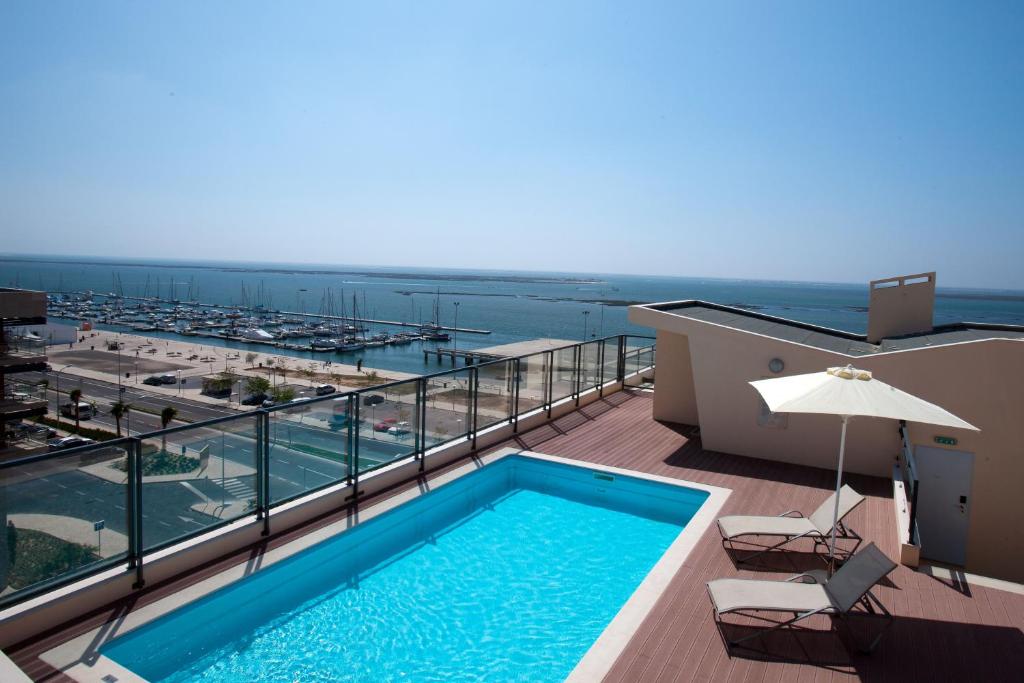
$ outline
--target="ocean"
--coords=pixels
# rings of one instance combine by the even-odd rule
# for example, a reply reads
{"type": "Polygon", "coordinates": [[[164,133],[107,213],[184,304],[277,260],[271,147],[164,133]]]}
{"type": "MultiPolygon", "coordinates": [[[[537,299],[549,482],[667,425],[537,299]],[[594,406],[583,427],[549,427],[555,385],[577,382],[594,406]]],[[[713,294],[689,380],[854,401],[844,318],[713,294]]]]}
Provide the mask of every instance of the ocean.
{"type": "MultiPolygon", "coordinates": [[[[118,290],[126,296],[155,296],[228,306],[261,304],[272,309],[310,313],[338,311],[342,301],[350,314],[353,295],[363,317],[412,322],[430,322],[436,300],[442,325],[454,325],[457,311],[459,327],[487,330],[489,334],[460,333],[451,341],[464,350],[541,337],[576,340],[622,333],[652,334],[651,330],[628,323],[628,304],[693,299],[740,306],[768,314],[853,332],[865,332],[867,322],[868,284],[769,281],[661,276],[302,264],[11,256],[0,256],[0,284],[57,292],[92,290],[99,295],[118,290]]],[[[935,323],[969,322],[1024,324],[1024,291],[942,288],[937,289],[935,323]]],[[[411,345],[370,348],[333,357],[340,363],[362,359],[364,366],[418,373],[440,369],[435,360],[424,362],[422,341],[411,345]]],[[[245,348],[244,344],[205,339],[201,343],[245,348]]],[[[288,352],[293,355],[324,360],[330,356],[288,352]]],[[[381,326],[371,332],[399,331],[381,326]]]]}

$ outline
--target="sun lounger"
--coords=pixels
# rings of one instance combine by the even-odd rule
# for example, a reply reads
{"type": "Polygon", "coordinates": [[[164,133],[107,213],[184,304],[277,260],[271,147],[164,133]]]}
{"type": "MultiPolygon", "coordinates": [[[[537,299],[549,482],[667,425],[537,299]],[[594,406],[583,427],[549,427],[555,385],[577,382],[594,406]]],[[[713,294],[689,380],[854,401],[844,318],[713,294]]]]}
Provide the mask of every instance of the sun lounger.
{"type": "MultiPolygon", "coordinates": [[[[735,542],[762,548],[736,561],[745,562],[764,553],[778,549],[801,538],[813,539],[816,551],[820,545],[828,551],[828,541],[832,528],[835,498],[834,493],[808,517],[793,509],[777,516],[727,516],[719,518],[717,522],[726,549],[735,549],[735,542]],[[782,539],[772,545],[761,545],[745,539],[752,536],[768,536],[782,539]]],[[[840,491],[839,515],[836,530],[836,539],[857,539],[851,553],[859,546],[861,539],[855,532],[844,525],[843,519],[865,499],[848,485],[844,485],[840,491]]]]}
{"type": "Polygon", "coordinates": [[[792,626],[816,614],[832,615],[844,619],[853,614],[884,618],[886,622],[881,631],[866,647],[857,642],[851,630],[851,637],[862,651],[871,653],[894,618],[871,592],[871,588],[898,566],[872,543],[853,556],[829,579],[823,571],[797,575],[785,580],[721,579],[710,581],[706,586],[714,608],[716,624],[730,648],[776,630],[792,626]],[[794,615],[780,622],[769,620],[769,625],[741,638],[728,639],[722,629],[722,615],[733,614],[757,617],[756,612],[781,612],[794,615]]]}

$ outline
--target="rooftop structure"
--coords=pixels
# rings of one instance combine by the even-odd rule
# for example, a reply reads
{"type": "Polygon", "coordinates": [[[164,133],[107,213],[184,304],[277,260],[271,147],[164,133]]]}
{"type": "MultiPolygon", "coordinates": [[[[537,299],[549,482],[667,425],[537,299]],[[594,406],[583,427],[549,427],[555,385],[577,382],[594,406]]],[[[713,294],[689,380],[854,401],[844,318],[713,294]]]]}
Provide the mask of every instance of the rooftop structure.
{"type": "Polygon", "coordinates": [[[45,415],[47,411],[47,403],[44,386],[17,380],[21,373],[43,370],[46,366],[46,341],[31,335],[18,333],[16,329],[31,325],[41,325],[46,323],[46,295],[42,292],[3,288],[0,291],[0,459],[19,456],[44,448],[45,444],[28,437],[27,433],[8,433],[9,429],[23,419],[45,415]]]}
{"type": "Polygon", "coordinates": [[[832,366],[852,364],[901,389],[948,409],[981,429],[974,433],[910,423],[901,429],[882,420],[861,420],[847,447],[848,469],[873,476],[891,476],[894,463],[900,462],[910,497],[920,496],[908,526],[904,559],[913,562],[916,554],[988,575],[1024,582],[1024,531],[1004,521],[1024,517],[1024,506],[1013,482],[1024,481],[1024,461],[1019,457],[1024,425],[1017,417],[1024,408],[1024,327],[973,323],[933,326],[931,320],[935,275],[930,273],[871,282],[868,335],[859,335],[701,301],[678,301],[631,307],[630,321],[657,329],[659,379],[653,410],[656,419],[699,425],[705,446],[725,452],[821,467],[833,467],[837,440],[833,421],[828,416],[772,414],[748,384],[751,380],[819,371],[832,366]]]}

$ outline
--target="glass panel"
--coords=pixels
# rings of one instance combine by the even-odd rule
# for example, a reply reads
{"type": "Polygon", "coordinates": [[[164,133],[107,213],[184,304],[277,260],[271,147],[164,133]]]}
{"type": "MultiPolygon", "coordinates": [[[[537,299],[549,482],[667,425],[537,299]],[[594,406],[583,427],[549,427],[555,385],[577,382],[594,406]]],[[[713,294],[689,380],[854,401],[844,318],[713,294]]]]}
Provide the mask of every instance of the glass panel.
{"type": "Polygon", "coordinates": [[[471,397],[470,392],[471,370],[463,369],[427,380],[427,393],[425,446],[429,448],[453,439],[466,436],[471,426],[470,421],[471,397]]]}
{"type": "Polygon", "coordinates": [[[610,382],[616,380],[617,372],[618,337],[604,340],[603,382],[610,382]]]}
{"type": "Polygon", "coordinates": [[[257,416],[253,414],[206,426],[200,426],[170,433],[156,433],[142,441],[142,520],[143,546],[146,551],[154,548],[255,512],[257,501],[257,416]]]}
{"type": "Polygon", "coordinates": [[[581,346],[581,379],[580,390],[583,391],[596,387],[600,381],[600,350],[602,343],[601,341],[592,341],[581,346]]]}
{"type": "Polygon", "coordinates": [[[640,350],[635,348],[626,352],[625,363],[625,384],[628,386],[639,386],[642,382],[642,377],[638,374],[640,350]]]}
{"type": "Polygon", "coordinates": [[[358,458],[360,473],[415,454],[416,435],[418,430],[417,381],[412,380],[384,388],[371,390],[358,394],[360,423],[358,430],[359,447],[358,458]]]}
{"type": "Polygon", "coordinates": [[[500,422],[507,422],[511,416],[513,408],[512,404],[514,381],[514,361],[508,360],[478,367],[477,426],[478,430],[500,422]]]}
{"type": "Polygon", "coordinates": [[[128,548],[127,497],[127,440],[115,440],[65,454],[56,452],[46,459],[0,470],[0,523],[6,531],[5,543],[0,544],[0,587],[5,595],[0,602],[17,597],[17,592],[45,581],[114,565],[126,561],[128,548]]]}
{"type": "Polygon", "coordinates": [[[554,351],[554,362],[551,392],[551,401],[555,402],[571,395],[575,392],[576,381],[575,362],[575,346],[554,351]]]}
{"type": "Polygon", "coordinates": [[[520,415],[545,405],[546,400],[549,353],[543,352],[520,358],[518,411],[520,415]]]}
{"type": "Polygon", "coordinates": [[[307,404],[299,404],[295,407],[272,411],[269,415],[269,473],[270,503],[274,503],[293,498],[306,492],[348,479],[350,455],[348,426],[352,401],[348,394],[307,404]]]}

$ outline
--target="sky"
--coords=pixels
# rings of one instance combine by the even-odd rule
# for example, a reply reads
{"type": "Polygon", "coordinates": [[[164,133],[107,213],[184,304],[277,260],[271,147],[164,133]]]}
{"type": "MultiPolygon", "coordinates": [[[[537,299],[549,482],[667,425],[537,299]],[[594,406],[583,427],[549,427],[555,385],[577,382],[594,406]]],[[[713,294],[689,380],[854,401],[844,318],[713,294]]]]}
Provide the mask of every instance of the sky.
{"type": "Polygon", "coordinates": [[[0,6],[0,252],[530,270],[858,282],[937,269],[942,285],[1024,289],[1024,2],[903,2],[371,2],[10,2],[0,6]]]}

